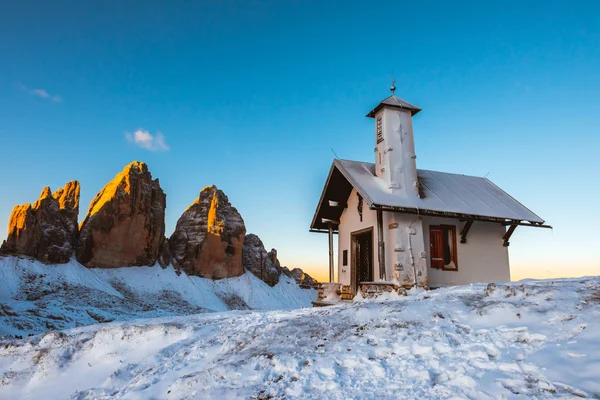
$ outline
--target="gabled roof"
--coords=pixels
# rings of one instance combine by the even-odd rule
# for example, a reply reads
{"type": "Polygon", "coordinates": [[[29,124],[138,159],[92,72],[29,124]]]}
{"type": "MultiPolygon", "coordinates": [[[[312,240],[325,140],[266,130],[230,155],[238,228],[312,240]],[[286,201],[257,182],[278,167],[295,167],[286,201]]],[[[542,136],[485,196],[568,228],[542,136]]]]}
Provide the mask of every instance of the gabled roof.
{"type": "Polygon", "coordinates": [[[335,159],[332,165],[329,176],[312,222],[311,229],[328,229],[327,223],[321,222],[323,218],[338,222],[344,207],[329,206],[329,199],[345,205],[353,187],[362,196],[366,205],[370,208],[379,207],[395,211],[426,215],[434,215],[500,222],[527,222],[534,225],[544,224],[544,220],[528,209],[489,180],[485,178],[425,170],[418,170],[421,198],[413,198],[390,192],[383,180],[375,175],[375,165],[370,163],[335,159]]]}
{"type": "Polygon", "coordinates": [[[393,95],[381,101],[382,102],[366,115],[367,117],[374,118],[377,112],[386,106],[389,107],[394,108],[407,109],[411,111],[411,115],[414,115],[420,111],[421,109],[393,95]]]}

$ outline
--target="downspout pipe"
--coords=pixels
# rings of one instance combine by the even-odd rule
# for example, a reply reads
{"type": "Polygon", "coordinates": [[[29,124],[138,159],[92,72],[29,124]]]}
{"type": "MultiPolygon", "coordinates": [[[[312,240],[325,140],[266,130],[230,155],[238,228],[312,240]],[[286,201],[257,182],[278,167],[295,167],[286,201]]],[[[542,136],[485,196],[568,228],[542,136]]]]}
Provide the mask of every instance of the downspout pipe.
{"type": "Polygon", "coordinates": [[[380,207],[376,209],[377,221],[378,243],[378,254],[379,270],[380,280],[386,281],[385,260],[385,247],[383,229],[383,212],[380,207]]]}
{"type": "Polygon", "coordinates": [[[412,265],[414,277],[414,286],[416,287],[418,283],[417,278],[417,273],[416,266],[412,249],[412,245],[411,236],[413,235],[412,230],[413,232],[412,224],[418,220],[419,219],[415,219],[415,220],[411,222],[407,230],[408,230],[408,247],[411,265],[412,265]]]}
{"type": "Polygon", "coordinates": [[[334,263],[333,242],[333,227],[331,222],[329,222],[328,224],[328,228],[329,250],[329,280],[332,284],[334,281],[334,263]]]}

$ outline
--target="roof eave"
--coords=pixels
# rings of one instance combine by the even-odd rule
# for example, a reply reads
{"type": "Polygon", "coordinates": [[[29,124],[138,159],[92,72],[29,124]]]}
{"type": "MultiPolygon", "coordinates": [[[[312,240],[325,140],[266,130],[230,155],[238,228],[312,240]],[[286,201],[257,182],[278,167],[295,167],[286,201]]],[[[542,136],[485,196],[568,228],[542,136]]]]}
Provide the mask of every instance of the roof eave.
{"type": "Polygon", "coordinates": [[[322,191],[317,207],[314,214],[313,219],[310,226],[310,230],[315,229],[316,220],[319,213],[329,184],[333,171],[335,167],[335,159],[330,168],[330,170],[327,179],[322,191]]]}
{"type": "Polygon", "coordinates": [[[417,113],[421,111],[421,109],[417,107],[408,107],[400,105],[393,105],[380,103],[379,105],[369,112],[366,116],[366,117],[371,118],[375,118],[375,116],[382,108],[386,107],[400,109],[406,110],[410,110],[412,116],[416,115],[417,113]]]}
{"type": "Polygon", "coordinates": [[[375,204],[372,199],[368,194],[352,177],[345,169],[341,163],[337,158],[334,162],[340,172],[348,181],[351,185],[361,196],[367,204],[367,206],[371,207],[375,204]]]}
{"type": "Polygon", "coordinates": [[[501,223],[505,225],[509,225],[513,224],[517,225],[537,227],[548,228],[553,228],[549,225],[546,225],[544,220],[538,220],[538,221],[523,219],[514,219],[503,217],[496,217],[456,212],[429,210],[431,209],[422,209],[407,207],[394,206],[382,204],[374,204],[369,208],[374,209],[380,209],[384,211],[400,212],[403,213],[428,216],[434,216],[452,218],[457,218],[467,220],[471,219],[477,221],[501,223]]]}
{"type": "Polygon", "coordinates": [[[373,207],[373,201],[367,193],[351,176],[345,169],[341,163],[339,159],[334,159],[329,172],[327,180],[323,188],[320,199],[311,223],[310,228],[311,231],[318,230],[317,226],[318,222],[317,220],[318,216],[321,212],[325,198],[326,193],[332,177],[335,168],[337,169],[351,186],[353,188],[360,194],[364,201],[367,207],[373,207]]]}

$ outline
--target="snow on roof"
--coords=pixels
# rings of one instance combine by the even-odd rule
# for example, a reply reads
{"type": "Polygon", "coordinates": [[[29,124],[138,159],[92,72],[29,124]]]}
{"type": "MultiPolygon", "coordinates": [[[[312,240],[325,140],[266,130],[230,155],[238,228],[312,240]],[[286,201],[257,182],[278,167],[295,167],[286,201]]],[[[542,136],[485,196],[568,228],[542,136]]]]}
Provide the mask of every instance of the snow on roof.
{"type": "MultiPolygon", "coordinates": [[[[381,206],[385,207],[396,208],[402,211],[426,214],[431,213],[440,213],[468,217],[478,217],[482,219],[499,220],[524,221],[534,224],[543,224],[544,220],[531,211],[486,178],[418,169],[418,177],[420,185],[421,198],[412,198],[391,192],[383,180],[375,175],[375,165],[372,163],[335,159],[332,168],[324,193],[328,192],[327,187],[331,182],[334,170],[338,170],[363,198],[369,207],[381,206]]],[[[311,229],[321,229],[319,215],[325,214],[324,203],[329,199],[322,198],[312,223],[311,229]]]]}

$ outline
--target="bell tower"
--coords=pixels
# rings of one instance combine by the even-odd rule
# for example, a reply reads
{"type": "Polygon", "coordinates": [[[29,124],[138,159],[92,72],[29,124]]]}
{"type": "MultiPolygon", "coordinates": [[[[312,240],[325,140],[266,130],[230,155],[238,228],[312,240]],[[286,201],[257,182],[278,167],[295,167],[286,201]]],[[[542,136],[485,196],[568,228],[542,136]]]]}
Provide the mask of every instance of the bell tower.
{"type": "Polygon", "coordinates": [[[418,113],[421,109],[393,95],[396,89],[394,80],[390,89],[392,95],[384,100],[366,116],[375,120],[375,155],[376,175],[384,180],[392,193],[404,194],[408,197],[419,197],[419,193],[412,123],[412,116],[418,113]]]}

